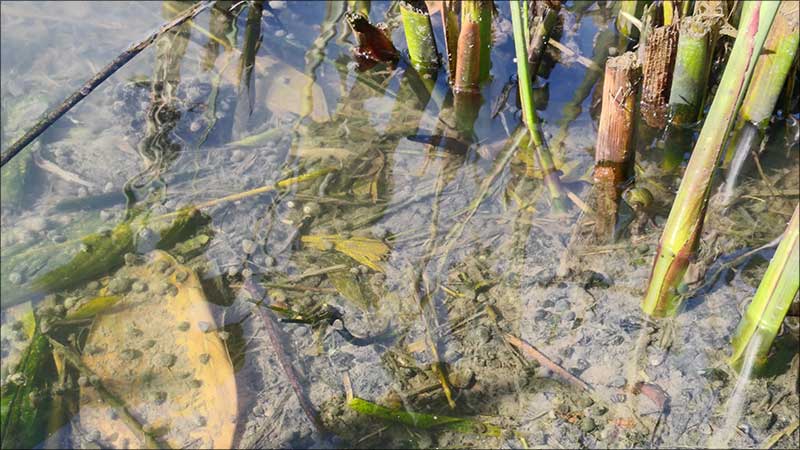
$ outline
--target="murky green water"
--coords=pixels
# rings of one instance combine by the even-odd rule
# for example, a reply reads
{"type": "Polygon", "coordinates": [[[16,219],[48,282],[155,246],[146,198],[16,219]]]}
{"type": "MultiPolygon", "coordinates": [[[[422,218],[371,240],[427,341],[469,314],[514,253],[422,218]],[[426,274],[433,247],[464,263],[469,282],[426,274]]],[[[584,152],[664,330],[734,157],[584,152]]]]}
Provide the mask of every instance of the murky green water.
{"type": "MultiPolygon", "coordinates": [[[[492,79],[481,91],[480,108],[465,139],[452,140],[454,100],[443,69],[434,79],[422,79],[405,63],[358,72],[351,56],[353,37],[342,18],[343,3],[272,2],[259,19],[236,7],[230,14],[209,10],[160,39],[116,73],[3,170],[2,257],[2,380],[5,392],[23,392],[10,401],[41,414],[2,424],[4,446],[137,447],[149,444],[177,447],[694,447],[716,442],[742,447],[798,445],[798,340],[797,317],[787,319],[773,362],[742,390],[726,363],[728,341],[773,252],[769,248],[740,261],[734,258],[777,237],[798,199],[798,152],[789,127],[773,127],[761,177],[756,169],[746,173],[740,198],[726,217],[712,206],[701,249],[697,286],[677,319],[657,324],[642,316],[639,307],[658,240],[678,180],[660,169],[661,153],[651,144],[656,133],[643,129],[637,154],[637,185],[649,188],[656,198],[646,218],[623,206],[619,240],[606,246],[583,242],[581,228],[591,217],[572,204],[565,214],[553,214],[540,171],[520,143],[520,115],[513,86],[507,103],[497,103],[515,69],[508,5],[500,2],[492,53],[492,79]]],[[[61,101],[127,47],[190,5],[168,2],[2,3],[2,145],[3,150],[47,109],[61,101]]],[[[566,188],[590,204],[597,120],[591,113],[596,75],[564,54],[536,91],[543,128],[566,188]]],[[[560,41],[579,53],[602,62],[609,45],[618,45],[609,11],[569,4],[560,41]]],[[[387,23],[396,47],[406,49],[399,15],[387,2],[372,2],[370,19],[387,23]]]]}

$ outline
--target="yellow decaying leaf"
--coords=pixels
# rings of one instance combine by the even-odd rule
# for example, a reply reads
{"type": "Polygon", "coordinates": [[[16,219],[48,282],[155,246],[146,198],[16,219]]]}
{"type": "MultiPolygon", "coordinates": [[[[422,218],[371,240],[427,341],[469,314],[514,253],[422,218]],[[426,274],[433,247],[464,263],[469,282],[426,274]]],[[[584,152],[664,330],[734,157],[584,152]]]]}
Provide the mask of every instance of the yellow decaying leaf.
{"type": "MultiPolygon", "coordinates": [[[[97,316],[88,337],[82,359],[86,366],[98,376],[103,386],[124,403],[132,415],[159,440],[172,448],[231,448],[236,425],[237,395],[233,369],[224,345],[215,331],[214,320],[199,281],[194,273],[164,252],[156,251],[148,265],[121,268],[117,275],[146,284],[146,290],[128,293],[110,310],[97,316]]],[[[81,388],[80,422],[86,431],[99,431],[103,445],[136,448],[145,445],[140,431],[132,430],[121,420],[115,420],[109,406],[103,402],[91,386],[81,388]]]]}
{"type": "Polygon", "coordinates": [[[353,151],[345,148],[335,147],[317,147],[313,146],[309,147],[298,146],[297,148],[293,148],[291,151],[294,156],[307,160],[313,161],[318,160],[324,160],[331,157],[339,161],[344,161],[353,155],[353,151]]]}
{"type": "Polygon", "coordinates": [[[332,243],[336,250],[348,256],[362,264],[376,271],[384,272],[380,264],[380,260],[388,254],[390,249],[383,241],[362,237],[353,237],[346,239],[338,235],[309,235],[301,237],[301,241],[305,244],[323,251],[332,243]]]}

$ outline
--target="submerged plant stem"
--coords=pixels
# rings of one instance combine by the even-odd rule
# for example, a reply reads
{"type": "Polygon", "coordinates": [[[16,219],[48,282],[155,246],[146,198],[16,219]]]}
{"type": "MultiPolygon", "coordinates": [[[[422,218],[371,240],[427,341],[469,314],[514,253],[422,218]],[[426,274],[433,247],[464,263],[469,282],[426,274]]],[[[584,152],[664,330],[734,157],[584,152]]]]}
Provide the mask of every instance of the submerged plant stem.
{"type": "Polygon", "coordinates": [[[566,209],[564,190],[550,153],[543,138],[533,102],[533,92],[528,64],[528,53],[523,30],[527,23],[522,15],[519,0],[511,1],[512,21],[513,25],[520,95],[522,101],[523,117],[526,123],[533,143],[535,147],[535,156],[543,173],[544,181],[550,195],[551,205],[555,212],[562,212],[566,209]]]}

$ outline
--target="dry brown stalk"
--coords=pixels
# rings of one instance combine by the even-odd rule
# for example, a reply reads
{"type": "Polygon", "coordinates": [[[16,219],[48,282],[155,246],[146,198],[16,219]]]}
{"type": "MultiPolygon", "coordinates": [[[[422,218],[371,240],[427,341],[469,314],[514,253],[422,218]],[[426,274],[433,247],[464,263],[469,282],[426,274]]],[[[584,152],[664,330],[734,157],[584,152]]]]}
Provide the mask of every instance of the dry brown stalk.
{"type": "Polygon", "coordinates": [[[646,123],[653,128],[662,129],[666,124],[668,104],[678,43],[678,26],[676,22],[669,26],[655,28],[648,34],[643,67],[641,113],[646,123]]]}
{"type": "Polygon", "coordinates": [[[628,52],[620,56],[609,59],[606,66],[603,88],[603,99],[596,147],[594,181],[597,217],[595,227],[595,236],[598,241],[608,241],[613,235],[622,184],[629,175],[633,154],[634,121],[636,106],[636,86],[641,75],[641,66],[633,52],[628,52]]]}

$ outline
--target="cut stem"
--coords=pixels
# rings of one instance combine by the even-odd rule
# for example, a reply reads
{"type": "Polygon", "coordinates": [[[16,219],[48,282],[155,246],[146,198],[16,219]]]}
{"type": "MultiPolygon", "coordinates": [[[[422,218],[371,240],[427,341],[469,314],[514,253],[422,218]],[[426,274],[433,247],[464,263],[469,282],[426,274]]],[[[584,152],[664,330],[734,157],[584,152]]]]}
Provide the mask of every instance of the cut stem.
{"type": "Polygon", "coordinates": [[[595,238],[601,242],[612,241],[622,190],[622,186],[630,175],[634,151],[634,138],[636,103],[636,86],[641,76],[641,66],[633,52],[627,52],[621,56],[608,59],[606,66],[603,88],[602,110],[599,124],[595,158],[594,183],[596,205],[595,238]]]}
{"type": "Polygon", "coordinates": [[[421,73],[423,77],[437,71],[439,67],[439,56],[427,6],[423,0],[405,0],[400,3],[400,8],[403,26],[410,58],[413,67],[421,73]]]}
{"type": "Polygon", "coordinates": [[[643,67],[641,110],[642,115],[646,123],[652,128],[661,129],[666,125],[667,112],[678,41],[678,26],[672,25],[668,26],[655,28],[648,34],[643,67]]]}

